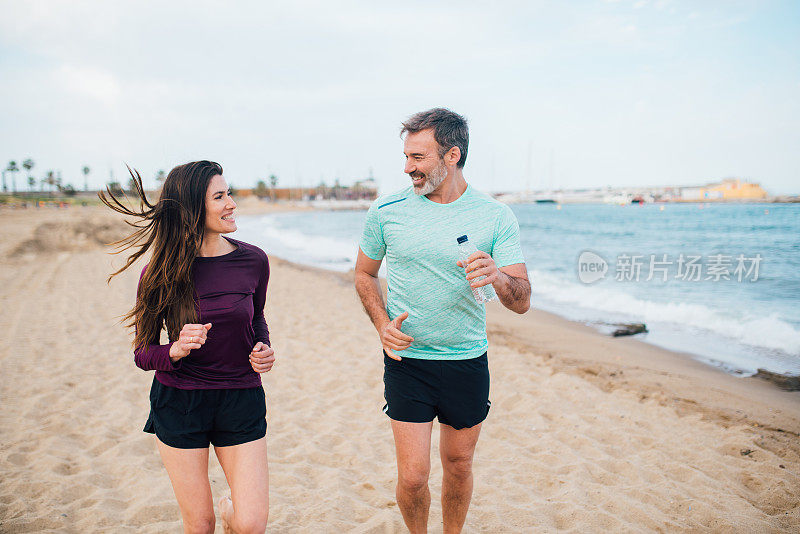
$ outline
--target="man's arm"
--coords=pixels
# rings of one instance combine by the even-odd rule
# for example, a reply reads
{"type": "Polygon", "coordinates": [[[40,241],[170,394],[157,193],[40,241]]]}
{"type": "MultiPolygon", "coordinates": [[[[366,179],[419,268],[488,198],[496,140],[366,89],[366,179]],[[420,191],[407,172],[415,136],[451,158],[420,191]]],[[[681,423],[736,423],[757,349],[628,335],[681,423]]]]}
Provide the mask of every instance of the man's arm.
{"type": "Polygon", "coordinates": [[[520,314],[527,312],[530,308],[531,288],[528,275],[525,263],[506,266],[498,269],[499,273],[498,279],[492,284],[500,300],[505,307],[520,314]]]}
{"type": "MultiPolygon", "coordinates": [[[[527,269],[524,263],[513,264],[498,269],[492,257],[487,252],[479,251],[469,257],[466,269],[466,277],[470,284],[474,288],[492,284],[502,304],[509,309],[517,313],[522,314],[529,310],[530,306],[531,288],[528,277],[527,269]],[[483,280],[475,281],[479,276],[486,276],[483,280]]],[[[458,266],[463,267],[463,263],[459,261],[458,266]]]]}
{"type": "Polygon", "coordinates": [[[382,342],[383,348],[390,357],[397,360],[402,359],[394,354],[393,350],[400,351],[406,349],[414,339],[400,331],[403,322],[408,316],[407,311],[392,320],[388,316],[378,278],[378,272],[381,264],[381,260],[374,260],[370,258],[359,248],[355,270],[355,287],[366,312],[376,329],[382,342]]]}
{"type": "Polygon", "coordinates": [[[360,298],[365,311],[375,327],[379,332],[390,320],[386,311],[382,293],[379,282],[378,273],[381,264],[381,260],[374,260],[370,258],[359,248],[355,270],[355,288],[360,298]]]}

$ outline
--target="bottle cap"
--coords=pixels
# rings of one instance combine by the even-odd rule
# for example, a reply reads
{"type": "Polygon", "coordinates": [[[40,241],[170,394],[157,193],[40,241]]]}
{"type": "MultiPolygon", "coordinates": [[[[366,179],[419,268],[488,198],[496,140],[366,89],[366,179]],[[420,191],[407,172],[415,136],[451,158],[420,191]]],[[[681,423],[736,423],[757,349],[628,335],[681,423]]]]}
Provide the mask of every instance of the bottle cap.
{"type": "Polygon", "coordinates": [[[457,238],[458,245],[464,243],[468,241],[468,239],[467,235],[463,235],[457,238]]]}

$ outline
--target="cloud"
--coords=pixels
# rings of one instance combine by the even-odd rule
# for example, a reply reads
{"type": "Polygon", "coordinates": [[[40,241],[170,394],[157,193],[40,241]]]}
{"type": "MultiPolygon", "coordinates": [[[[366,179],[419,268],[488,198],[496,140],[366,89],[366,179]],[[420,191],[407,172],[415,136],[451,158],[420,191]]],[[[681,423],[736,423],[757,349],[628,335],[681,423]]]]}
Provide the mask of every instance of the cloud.
{"type": "Polygon", "coordinates": [[[117,102],[121,92],[120,85],[113,74],[92,68],[64,64],[59,67],[55,74],[55,83],[63,84],[64,88],[77,94],[88,97],[109,106],[117,102]]]}
{"type": "Polygon", "coordinates": [[[195,157],[218,158],[235,184],[243,187],[272,170],[285,182],[361,178],[371,166],[385,191],[405,184],[397,129],[400,120],[420,109],[444,105],[468,116],[472,125],[469,173],[477,188],[516,188],[526,173],[528,146],[533,146],[533,175],[545,174],[551,149],[557,158],[556,181],[563,186],[648,180],[667,184],[672,176],[713,176],[715,168],[741,167],[755,177],[764,161],[780,161],[785,170],[773,166],[772,175],[788,184],[800,162],[794,153],[776,154],[776,148],[799,141],[797,132],[775,122],[776,110],[799,123],[797,104],[778,87],[796,88],[798,49],[786,46],[782,62],[764,52],[776,44],[749,22],[755,8],[704,8],[702,23],[689,22],[691,5],[671,4],[660,12],[651,0],[640,10],[634,1],[573,3],[510,2],[494,9],[470,1],[456,6],[411,1],[401,4],[307,1],[280,3],[156,2],[53,0],[46,3],[7,1],[0,25],[0,77],[14,82],[0,85],[0,113],[6,118],[0,131],[0,160],[30,156],[53,161],[44,165],[79,169],[84,162],[101,169],[125,160],[141,168],[144,175],[195,157]],[[736,166],[727,155],[736,109],[759,108],[759,114],[748,113],[745,127],[760,132],[751,149],[738,153],[736,166]],[[755,96],[746,91],[756,80],[766,85],[765,93],[755,96]],[[742,51],[764,59],[754,66],[743,61],[742,51]],[[691,125],[706,116],[718,117],[698,128],[691,125]]]}

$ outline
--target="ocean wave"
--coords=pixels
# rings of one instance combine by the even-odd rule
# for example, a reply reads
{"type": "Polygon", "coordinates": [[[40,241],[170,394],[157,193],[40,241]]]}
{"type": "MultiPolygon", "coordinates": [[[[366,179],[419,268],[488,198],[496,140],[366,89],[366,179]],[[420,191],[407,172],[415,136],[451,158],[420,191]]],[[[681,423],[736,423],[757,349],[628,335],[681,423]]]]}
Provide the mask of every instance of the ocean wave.
{"type": "Polygon", "coordinates": [[[716,310],[702,304],[675,302],[659,302],[638,298],[623,292],[600,286],[589,286],[569,281],[564,277],[551,273],[533,270],[529,274],[533,282],[535,303],[537,295],[561,306],[570,305],[577,306],[575,319],[582,311],[584,317],[598,311],[621,315],[640,322],[665,322],[693,329],[706,330],[746,345],[780,351],[795,356],[800,355],[800,332],[776,314],[761,316],[744,311],[732,312],[716,310]]]}
{"type": "Polygon", "coordinates": [[[350,239],[311,234],[294,228],[288,228],[280,224],[275,216],[261,216],[252,218],[240,219],[234,238],[253,243],[265,250],[269,254],[273,254],[288,260],[312,265],[339,271],[346,271],[354,267],[358,246],[357,241],[350,239]]]}

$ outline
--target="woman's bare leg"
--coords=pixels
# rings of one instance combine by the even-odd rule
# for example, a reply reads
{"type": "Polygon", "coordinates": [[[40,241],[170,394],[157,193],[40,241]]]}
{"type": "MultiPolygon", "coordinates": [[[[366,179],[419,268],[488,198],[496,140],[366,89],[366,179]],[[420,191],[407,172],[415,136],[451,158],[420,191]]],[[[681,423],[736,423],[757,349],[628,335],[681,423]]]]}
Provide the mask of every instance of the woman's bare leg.
{"type": "Polygon", "coordinates": [[[215,447],[215,452],[224,471],[231,491],[231,498],[223,497],[220,501],[220,513],[226,531],[241,534],[258,533],[263,534],[267,524],[269,504],[269,484],[266,437],[239,445],[225,447],[215,447]]]}
{"type": "Polygon", "coordinates": [[[214,532],[215,520],[212,495],[208,475],[208,465],[209,449],[181,449],[168,446],[156,438],[161,458],[170,478],[174,492],[178,502],[183,520],[184,532],[188,534],[204,534],[214,532]]]}

